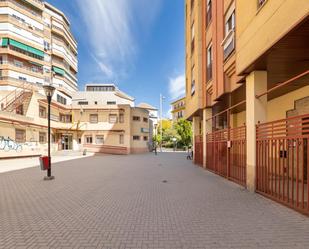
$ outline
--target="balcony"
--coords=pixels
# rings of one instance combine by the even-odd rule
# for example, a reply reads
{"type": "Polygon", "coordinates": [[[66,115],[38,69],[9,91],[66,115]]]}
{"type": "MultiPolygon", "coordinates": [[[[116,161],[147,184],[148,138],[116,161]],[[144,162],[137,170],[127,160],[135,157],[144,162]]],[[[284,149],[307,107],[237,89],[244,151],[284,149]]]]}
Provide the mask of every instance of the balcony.
{"type": "Polygon", "coordinates": [[[14,61],[9,61],[11,60],[7,61],[0,61],[0,66],[2,69],[6,69],[1,67],[6,65],[14,67],[19,69],[25,72],[25,73],[29,72],[33,74],[36,74],[36,78],[38,76],[42,77],[43,73],[43,69],[41,67],[33,66],[21,65],[17,63],[14,63],[14,61]]]}
{"type": "Polygon", "coordinates": [[[230,30],[230,31],[224,39],[221,44],[223,48],[224,55],[224,59],[225,61],[234,50],[235,48],[235,32],[234,30],[230,30]]]}
{"type": "Polygon", "coordinates": [[[26,2],[37,9],[43,11],[44,9],[44,5],[43,1],[39,0],[23,0],[26,2]]]}
{"type": "Polygon", "coordinates": [[[27,5],[22,4],[19,2],[15,0],[0,0],[0,5],[3,6],[9,6],[13,4],[13,5],[22,10],[24,10],[20,12],[26,11],[28,13],[32,14],[32,15],[37,21],[42,22],[42,11],[44,10],[44,6],[42,3],[42,6],[37,3],[35,3],[35,0],[23,0],[32,6],[36,8],[34,9],[32,8],[27,6],[27,5]]]}

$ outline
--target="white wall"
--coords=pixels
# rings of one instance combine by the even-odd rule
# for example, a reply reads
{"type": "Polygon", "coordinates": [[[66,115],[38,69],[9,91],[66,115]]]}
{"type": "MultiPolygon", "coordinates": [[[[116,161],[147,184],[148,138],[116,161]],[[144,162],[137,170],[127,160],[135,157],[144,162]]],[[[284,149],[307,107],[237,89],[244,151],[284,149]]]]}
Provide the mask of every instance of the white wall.
{"type": "Polygon", "coordinates": [[[17,37],[20,38],[21,42],[25,41],[31,43],[35,43],[35,45],[39,46],[43,51],[44,47],[44,39],[38,36],[36,36],[30,32],[8,23],[0,23],[0,34],[9,34],[17,37]]]}
{"type": "Polygon", "coordinates": [[[43,24],[40,23],[35,20],[34,20],[23,14],[9,7],[0,7],[0,14],[4,14],[13,15],[13,14],[25,20],[26,23],[31,25],[43,31],[43,24]]]}

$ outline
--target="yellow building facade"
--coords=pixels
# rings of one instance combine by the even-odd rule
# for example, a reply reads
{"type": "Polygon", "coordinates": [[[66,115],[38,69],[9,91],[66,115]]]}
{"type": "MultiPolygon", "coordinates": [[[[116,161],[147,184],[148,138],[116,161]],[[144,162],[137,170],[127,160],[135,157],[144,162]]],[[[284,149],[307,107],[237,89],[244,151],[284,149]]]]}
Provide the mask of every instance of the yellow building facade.
{"type": "Polygon", "coordinates": [[[174,123],[178,121],[179,119],[184,118],[185,118],[185,113],[186,105],[185,100],[186,102],[186,98],[185,97],[176,100],[171,103],[171,108],[172,108],[171,112],[172,116],[172,119],[174,123]]]}
{"type": "MultiPolygon", "coordinates": [[[[202,37],[201,49],[202,53],[202,63],[198,70],[202,76],[197,84],[202,86],[199,96],[203,96],[203,109],[193,103],[187,102],[187,109],[194,109],[198,115],[192,115],[193,111],[188,112],[187,118],[193,120],[195,155],[195,162],[210,170],[264,195],[274,199],[302,212],[306,212],[306,208],[300,208],[300,206],[308,207],[308,128],[307,120],[309,116],[309,76],[308,51],[309,37],[308,33],[309,23],[309,1],[280,0],[276,1],[266,0],[249,1],[243,0],[192,1],[186,0],[186,50],[188,55],[191,51],[189,40],[192,20],[188,16],[191,5],[200,9],[202,23],[196,29],[202,37]]],[[[190,57],[186,57],[187,77],[190,77],[190,57]]],[[[186,99],[192,98],[187,84],[186,99]]]]}

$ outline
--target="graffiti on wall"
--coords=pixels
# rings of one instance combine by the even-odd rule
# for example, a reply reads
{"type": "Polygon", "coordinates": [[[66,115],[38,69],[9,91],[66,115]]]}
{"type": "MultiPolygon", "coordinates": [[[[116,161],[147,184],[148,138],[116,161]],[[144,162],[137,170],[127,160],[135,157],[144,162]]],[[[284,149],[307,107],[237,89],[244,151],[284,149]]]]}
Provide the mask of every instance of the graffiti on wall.
{"type": "Polygon", "coordinates": [[[10,138],[6,138],[2,136],[0,136],[0,150],[6,151],[7,152],[12,151],[21,152],[23,149],[22,144],[20,144],[16,142],[10,138]]]}

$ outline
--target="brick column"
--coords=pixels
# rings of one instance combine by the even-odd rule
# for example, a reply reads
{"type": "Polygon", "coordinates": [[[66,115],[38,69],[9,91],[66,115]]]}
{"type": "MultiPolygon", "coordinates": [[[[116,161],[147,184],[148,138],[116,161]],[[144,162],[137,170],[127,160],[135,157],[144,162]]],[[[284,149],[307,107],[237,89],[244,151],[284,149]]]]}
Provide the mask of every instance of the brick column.
{"type": "Polygon", "coordinates": [[[267,119],[267,97],[266,95],[258,99],[257,100],[256,95],[265,92],[267,89],[267,71],[252,71],[246,78],[246,122],[247,130],[246,134],[247,138],[247,187],[251,192],[255,191],[256,177],[256,125],[259,121],[264,123],[267,119]]]}
{"type": "Polygon", "coordinates": [[[203,111],[203,167],[206,168],[206,163],[207,165],[206,158],[207,153],[206,142],[206,137],[207,133],[211,133],[212,131],[212,121],[211,119],[207,121],[207,119],[211,118],[212,116],[212,109],[210,108],[205,108],[203,111]]]}

